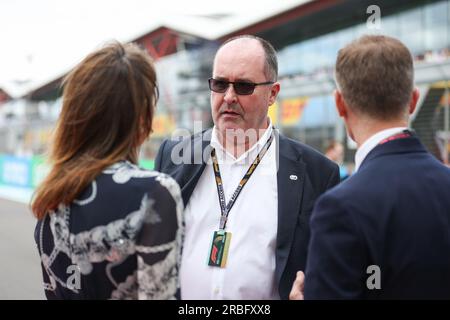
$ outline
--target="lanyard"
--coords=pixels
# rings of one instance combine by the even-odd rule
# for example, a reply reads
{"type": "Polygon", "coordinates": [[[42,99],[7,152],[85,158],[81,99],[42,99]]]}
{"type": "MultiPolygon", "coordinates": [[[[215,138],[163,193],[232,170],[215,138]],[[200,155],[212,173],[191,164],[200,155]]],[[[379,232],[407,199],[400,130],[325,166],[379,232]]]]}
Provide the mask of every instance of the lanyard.
{"type": "Polygon", "coordinates": [[[403,130],[402,132],[388,137],[389,138],[383,139],[383,140],[379,142],[379,146],[380,145],[393,140],[401,139],[409,137],[413,136],[412,135],[411,131],[407,130],[403,130]]]}
{"type": "Polygon", "coordinates": [[[259,164],[269,148],[273,140],[273,133],[267,141],[243,177],[240,181],[239,184],[233,194],[227,205],[225,205],[225,196],[223,188],[222,180],[215,150],[216,149],[212,149],[211,155],[213,162],[213,167],[219,200],[221,211],[220,226],[218,227],[222,230],[225,230],[228,215],[235,202],[243,188],[259,164]]]}

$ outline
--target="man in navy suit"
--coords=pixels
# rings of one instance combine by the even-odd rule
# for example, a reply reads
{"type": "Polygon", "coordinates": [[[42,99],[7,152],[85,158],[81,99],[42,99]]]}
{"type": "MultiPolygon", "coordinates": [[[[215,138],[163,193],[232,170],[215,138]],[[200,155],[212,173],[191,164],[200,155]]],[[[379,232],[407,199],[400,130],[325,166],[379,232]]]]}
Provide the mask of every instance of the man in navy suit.
{"type": "Polygon", "coordinates": [[[214,128],[177,141],[167,140],[161,146],[156,159],[155,169],[170,174],[180,184],[185,205],[185,238],[181,262],[180,277],[182,299],[287,299],[297,270],[305,267],[309,234],[309,218],[315,201],[319,195],[339,182],[338,167],[313,149],[283,136],[273,127],[267,114],[269,106],[275,102],[280,86],[277,80],[277,63],[276,52],[267,41],[253,36],[241,36],[226,41],[219,49],[215,57],[212,78],[208,80],[211,93],[211,108],[214,128]]]}
{"type": "Polygon", "coordinates": [[[301,287],[304,279],[304,299],[450,299],[450,170],[428,153],[415,134],[407,128],[409,115],[414,111],[419,95],[413,84],[413,60],[407,48],[398,40],[383,36],[364,36],[339,51],[335,73],[337,88],[335,99],[339,115],[344,119],[349,135],[358,145],[355,162],[357,172],[337,187],[321,196],[317,202],[311,218],[311,239],[306,274],[299,273],[290,298],[302,297],[301,287]]]}

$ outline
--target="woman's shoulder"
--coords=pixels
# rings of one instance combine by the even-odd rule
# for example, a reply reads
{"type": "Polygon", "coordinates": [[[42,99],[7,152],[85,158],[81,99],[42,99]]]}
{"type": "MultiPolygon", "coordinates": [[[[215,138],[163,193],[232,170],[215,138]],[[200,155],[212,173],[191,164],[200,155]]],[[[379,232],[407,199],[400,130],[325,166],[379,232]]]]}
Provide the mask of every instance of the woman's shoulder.
{"type": "Polygon", "coordinates": [[[125,189],[139,193],[154,193],[167,192],[167,191],[175,197],[180,193],[180,189],[176,181],[167,174],[151,170],[143,169],[132,163],[127,161],[121,161],[105,169],[102,173],[105,182],[119,189],[125,189]]]}

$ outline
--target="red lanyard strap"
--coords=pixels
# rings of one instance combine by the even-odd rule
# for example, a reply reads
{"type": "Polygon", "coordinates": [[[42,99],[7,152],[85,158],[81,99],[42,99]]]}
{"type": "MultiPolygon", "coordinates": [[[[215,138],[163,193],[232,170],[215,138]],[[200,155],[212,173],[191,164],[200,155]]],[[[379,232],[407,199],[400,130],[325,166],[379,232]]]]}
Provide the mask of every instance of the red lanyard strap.
{"type": "Polygon", "coordinates": [[[412,136],[412,133],[408,130],[407,130],[402,131],[402,132],[388,137],[379,142],[380,145],[390,141],[400,139],[407,138],[412,136]]]}

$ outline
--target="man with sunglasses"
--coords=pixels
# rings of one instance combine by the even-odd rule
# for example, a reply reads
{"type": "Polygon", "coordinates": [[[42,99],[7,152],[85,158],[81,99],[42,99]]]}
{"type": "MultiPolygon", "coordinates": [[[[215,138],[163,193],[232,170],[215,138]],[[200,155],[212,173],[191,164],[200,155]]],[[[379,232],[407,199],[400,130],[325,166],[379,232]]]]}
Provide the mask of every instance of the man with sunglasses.
{"type": "Polygon", "coordinates": [[[158,152],[155,169],[172,175],[181,186],[183,199],[186,206],[185,217],[186,230],[181,263],[180,278],[182,299],[287,299],[297,270],[305,266],[309,231],[309,219],[316,197],[339,182],[338,167],[313,149],[283,136],[274,129],[268,116],[268,109],[276,100],[281,85],[277,81],[277,61],[275,49],[265,40],[252,36],[240,36],[226,41],[219,49],[215,56],[212,78],[208,80],[211,93],[211,107],[214,127],[201,133],[179,141],[165,141],[158,152]],[[181,158],[195,161],[176,161],[181,158]]]}

